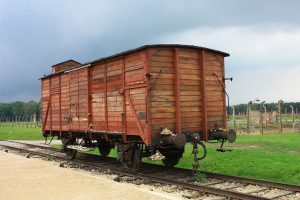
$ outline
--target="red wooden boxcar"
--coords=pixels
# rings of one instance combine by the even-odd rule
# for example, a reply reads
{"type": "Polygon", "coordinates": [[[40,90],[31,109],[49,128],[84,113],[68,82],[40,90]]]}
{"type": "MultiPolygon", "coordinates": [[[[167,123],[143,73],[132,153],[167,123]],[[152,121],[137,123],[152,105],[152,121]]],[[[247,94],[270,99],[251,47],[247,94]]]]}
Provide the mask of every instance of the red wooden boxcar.
{"type": "Polygon", "coordinates": [[[70,145],[74,145],[79,138],[83,140],[82,144],[88,146],[97,146],[103,156],[107,155],[112,147],[118,146],[119,159],[129,167],[138,167],[141,156],[152,154],[159,150],[166,158],[163,162],[169,166],[176,164],[181,156],[189,134],[197,133],[202,141],[213,139],[234,140],[236,134],[226,134],[226,110],[224,68],[224,58],[230,54],[215,50],[196,46],[184,45],[148,45],[83,64],[70,60],[53,66],[52,74],[41,78],[42,84],[42,129],[44,136],[57,136],[62,139],[67,154],[73,157],[77,151],[66,147],[70,145]]]}

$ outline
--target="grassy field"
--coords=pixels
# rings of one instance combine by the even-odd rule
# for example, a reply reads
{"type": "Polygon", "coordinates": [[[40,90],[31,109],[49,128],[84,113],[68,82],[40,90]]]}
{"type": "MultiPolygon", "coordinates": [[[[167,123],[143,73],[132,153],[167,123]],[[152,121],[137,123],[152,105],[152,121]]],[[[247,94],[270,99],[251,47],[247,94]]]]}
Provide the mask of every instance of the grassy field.
{"type": "Polygon", "coordinates": [[[43,140],[44,138],[42,135],[41,128],[33,128],[15,127],[0,127],[0,140],[43,140]]]}
{"type": "MultiPolygon", "coordinates": [[[[283,133],[285,134],[252,135],[243,135],[238,137],[236,143],[232,144],[226,144],[226,147],[234,149],[230,152],[217,152],[216,150],[219,146],[219,144],[211,144],[206,143],[208,152],[207,151],[207,156],[204,160],[200,161],[201,165],[200,170],[205,171],[225,174],[245,177],[286,183],[300,185],[300,134],[283,133]]],[[[191,169],[193,161],[192,153],[192,146],[187,144],[183,157],[176,167],[191,169]]],[[[146,158],[143,158],[143,162],[158,164],[162,164],[162,161],[151,161],[146,158]]],[[[114,149],[110,154],[111,157],[116,157],[116,152],[114,149]]],[[[90,153],[98,154],[98,150],[95,150],[90,153]]]]}
{"type": "MultiPolygon", "coordinates": [[[[224,153],[215,151],[219,146],[219,144],[211,144],[206,143],[208,151],[207,156],[203,161],[202,159],[200,170],[219,173],[246,177],[287,183],[300,185],[300,133],[284,133],[282,134],[250,135],[244,135],[238,136],[236,143],[232,144],[226,144],[225,147],[233,148],[233,151],[224,153]]],[[[22,128],[0,127],[0,139],[5,140],[9,139],[30,140],[42,140],[41,132],[40,128],[22,128]]],[[[177,166],[183,168],[191,168],[193,160],[191,152],[191,145],[187,145],[183,157],[177,166]]],[[[161,164],[161,161],[149,161],[146,157],[142,161],[161,164]]],[[[116,156],[115,150],[111,152],[110,156],[116,156]]],[[[90,153],[98,154],[97,150],[90,153]]]]}
{"type": "MultiPolygon", "coordinates": [[[[285,133],[285,134],[253,135],[248,135],[238,136],[237,143],[224,145],[234,150],[230,152],[217,152],[216,150],[219,146],[219,144],[207,144],[207,156],[204,160],[200,161],[201,165],[200,170],[205,171],[253,178],[300,185],[300,134],[285,133]]],[[[186,168],[190,169],[192,165],[193,159],[191,153],[192,149],[191,145],[187,145],[185,151],[184,156],[177,165],[177,167],[186,168]]],[[[160,163],[160,161],[156,161],[156,163],[160,163]]]]}

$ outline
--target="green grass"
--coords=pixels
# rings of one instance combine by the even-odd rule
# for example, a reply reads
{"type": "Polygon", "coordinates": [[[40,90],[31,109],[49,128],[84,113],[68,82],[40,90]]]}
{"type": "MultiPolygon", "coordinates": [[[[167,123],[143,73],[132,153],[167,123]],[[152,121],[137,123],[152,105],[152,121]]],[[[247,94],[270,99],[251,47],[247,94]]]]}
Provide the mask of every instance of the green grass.
{"type": "MultiPolygon", "coordinates": [[[[232,144],[226,144],[225,147],[229,147],[233,149],[233,151],[224,153],[216,151],[220,144],[207,144],[207,155],[205,159],[200,162],[200,170],[205,171],[225,174],[245,177],[286,183],[300,185],[300,134],[285,133],[283,134],[253,135],[246,135],[238,136],[236,143],[232,144]]],[[[177,165],[176,167],[191,169],[193,161],[192,149],[192,145],[187,145],[183,157],[177,165]]],[[[158,164],[162,165],[162,161],[151,161],[146,158],[143,158],[143,162],[158,164]]],[[[111,157],[116,157],[116,152],[114,149],[110,154],[111,157]]],[[[98,154],[100,153],[96,150],[91,153],[98,154]]],[[[201,181],[204,177],[200,177],[201,181]]]]}
{"type": "MultiPolygon", "coordinates": [[[[219,146],[219,144],[207,144],[206,142],[208,152],[206,158],[200,162],[200,170],[205,171],[246,177],[287,183],[300,185],[300,133],[283,133],[281,134],[251,135],[242,135],[237,137],[236,143],[232,144],[226,144],[225,147],[229,147],[233,149],[233,151],[224,153],[215,151],[219,146]]],[[[40,128],[34,128],[0,127],[0,139],[5,140],[41,140],[43,139],[40,128]]],[[[183,157],[176,167],[178,167],[191,169],[193,158],[191,145],[187,145],[183,157]]],[[[162,161],[151,161],[144,157],[142,161],[157,164],[162,164],[162,161]]],[[[116,151],[115,149],[110,152],[110,157],[116,157],[116,151]]],[[[98,149],[88,152],[99,155],[98,149]]],[[[61,145],[57,145],[58,149],[61,145]]]]}
{"type": "MultiPolygon", "coordinates": [[[[233,151],[224,153],[216,151],[217,145],[208,145],[208,151],[207,156],[201,163],[201,170],[205,171],[246,177],[287,183],[300,185],[300,134],[271,134],[267,135],[261,135],[239,136],[235,144],[230,145],[233,149],[233,151]]],[[[177,167],[187,168],[191,168],[192,161],[191,152],[191,146],[187,146],[183,157],[177,167]]]]}
{"type": "Polygon", "coordinates": [[[300,152],[300,134],[298,133],[284,133],[280,134],[275,134],[255,135],[244,135],[238,136],[237,143],[236,141],[237,144],[246,145],[253,145],[268,148],[274,148],[280,150],[292,151],[299,150],[300,152]]]}
{"type": "MultiPolygon", "coordinates": [[[[300,185],[300,154],[292,153],[281,151],[274,150],[273,148],[264,148],[242,149],[235,149],[231,152],[227,152],[223,153],[215,151],[215,148],[209,147],[207,156],[201,163],[200,169],[204,171],[247,177],[287,183],[296,184],[300,185]]],[[[186,153],[181,161],[177,167],[190,168],[192,162],[187,149],[186,153]]]]}
{"type": "Polygon", "coordinates": [[[40,127],[36,128],[32,128],[16,127],[0,127],[0,139],[3,140],[42,140],[45,138],[42,136],[42,132],[40,127]]]}

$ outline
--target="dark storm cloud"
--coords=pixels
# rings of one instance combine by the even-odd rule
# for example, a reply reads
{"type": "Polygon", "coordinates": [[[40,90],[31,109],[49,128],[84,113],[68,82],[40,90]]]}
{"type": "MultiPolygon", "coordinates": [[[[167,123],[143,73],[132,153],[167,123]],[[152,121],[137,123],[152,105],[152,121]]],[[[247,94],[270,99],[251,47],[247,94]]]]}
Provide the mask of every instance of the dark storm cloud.
{"type": "Polygon", "coordinates": [[[260,1],[245,1],[233,0],[229,1],[217,0],[198,1],[194,0],[186,1],[172,0],[164,1],[154,0],[118,1],[114,0],[110,1],[60,1],[56,0],[50,1],[9,1],[1,0],[0,6],[0,101],[5,101],[39,99],[40,85],[38,78],[50,72],[50,65],[69,59],[74,59],[80,62],[85,62],[142,45],[152,43],[164,43],[166,36],[198,28],[220,29],[226,27],[253,26],[259,31],[270,29],[274,30],[281,29],[294,29],[300,22],[300,15],[298,11],[300,1],[276,1],[272,0],[260,1]]]}

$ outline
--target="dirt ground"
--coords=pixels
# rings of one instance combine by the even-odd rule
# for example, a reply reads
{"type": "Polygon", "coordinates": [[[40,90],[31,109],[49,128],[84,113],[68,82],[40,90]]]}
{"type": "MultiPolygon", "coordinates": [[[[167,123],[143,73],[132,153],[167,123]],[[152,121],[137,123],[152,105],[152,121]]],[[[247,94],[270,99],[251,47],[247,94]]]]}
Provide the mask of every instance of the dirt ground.
{"type": "Polygon", "coordinates": [[[95,175],[88,172],[65,168],[61,168],[58,163],[54,162],[44,161],[37,158],[31,158],[29,159],[22,156],[10,153],[6,153],[2,150],[0,150],[0,200],[18,200],[20,199],[33,200],[37,199],[42,200],[58,200],[62,199],[67,200],[79,200],[83,199],[87,200],[100,199],[116,200],[119,199],[138,200],[177,199],[175,195],[149,190],[132,184],[115,182],[104,175],[95,175]]]}

